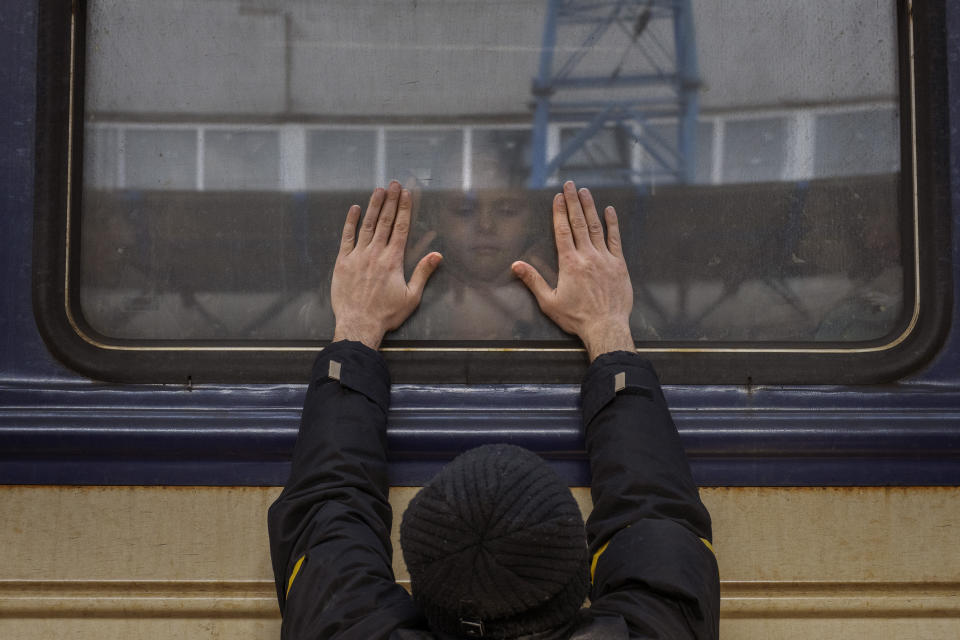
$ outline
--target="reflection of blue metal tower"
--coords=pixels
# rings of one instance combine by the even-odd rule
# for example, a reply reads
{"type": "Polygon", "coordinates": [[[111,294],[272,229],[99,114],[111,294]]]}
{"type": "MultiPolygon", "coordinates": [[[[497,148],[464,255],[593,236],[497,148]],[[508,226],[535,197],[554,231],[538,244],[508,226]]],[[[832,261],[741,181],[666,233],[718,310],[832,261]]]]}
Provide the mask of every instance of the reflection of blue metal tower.
{"type": "Polygon", "coordinates": [[[532,146],[532,166],[529,187],[541,188],[553,173],[602,130],[614,127],[641,149],[647,169],[640,175],[631,172],[630,181],[635,183],[658,177],[671,181],[692,182],[694,175],[695,140],[699,83],[692,12],[689,0],[548,0],[538,77],[533,82],[535,105],[532,146]],[[548,154],[548,125],[562,122],[577,132],[548,154]]]}

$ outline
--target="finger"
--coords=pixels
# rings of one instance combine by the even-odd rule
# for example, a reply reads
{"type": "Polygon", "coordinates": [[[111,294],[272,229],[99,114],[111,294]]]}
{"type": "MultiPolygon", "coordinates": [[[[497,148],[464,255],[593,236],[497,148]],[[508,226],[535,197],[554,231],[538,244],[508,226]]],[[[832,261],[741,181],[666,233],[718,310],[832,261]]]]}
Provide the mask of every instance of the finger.
{"type": "Polygon", "coordinates": [[[557,280],[557,273],[554,267],[538,256],[529,256],[528,261],[548,282],[553,282],[557,280]]]}
{"type": "Polygon", "coordinates": [[[377,187],[371,195],[358,237],[357,245],[363,247],[369,244],[373,237],[380,211],[385,195],[385,189],[377,187]]]}
{"type": "Polygon", "coordinates": [[[356,241],[356,226],[359,220],[361,209],[359,205],[352,205],[348,211],[341,238],[340,255],[345,255],[349,253],[354,249],[356,241]]]}
{"type": "Polygon", "coordinates": [[[411,213],[412,201],[410,192],[404,188],[400,193],[398,208],[397,213],[392,232],[389,239],[390,246],[401,251],[405,248],[409,232],[411,221],[411,213]]]}
{"type": "Polygon", "coordinates": [[[442,254],[436,252],[432,252],[421,259],[415,268],[407,287],[414,293],[418,302],[421,297],[427,282],[430,277],[443,260],[442,254]]]}
{"type": "Polygon", "coordinates": [[[382,245],[386,244],[390,238],[398,208],[398,203],[401,193],[401,188],[399,182],[392,180],[387,189],[386,196],[386,200],[381,208],[377,222],[374,236],[372,241],[382,245]]]}
{"type": "Polygon", "coordinates": [[[576,249],[569,222],[565,201],[563,194],[559,193],[554,197],[553,206],[553,219],[555,240],[559,257],[564,256],[576,249]]]}
{"type": "Polygon", "coordinates": [[[533,294],[541,308],[544,309],[553,290],[535,268],[523,261],[516,261],[511,266],[512,271],[527,287],[533,294]]]}
{"type": "Polygon", "coordinates": [[[572,181],[566,181],[563,186],[563,194],[570,226],[572,232],[573,240],[578,250],[582,250],[591,245],[587,229],[586,219],[582,210],[580,202],[575,185],[572,181]]]}
{"type": "Polygon", "coordinates": [[[589,237],[592,244],[597,250],[601,250],[605,248],[603,233],[603,228],[591,192],[586,188],[581,188],[578,192],[579,199],[585,218],[589,237]]]}
{"type": "Polygon", "coordinates": [[[623,258],[621,239],[618,220],[614,207],[609,206],[605,209],[604,214],[607,231],[607,246],[610,253],[619,258],[623,258]]]}

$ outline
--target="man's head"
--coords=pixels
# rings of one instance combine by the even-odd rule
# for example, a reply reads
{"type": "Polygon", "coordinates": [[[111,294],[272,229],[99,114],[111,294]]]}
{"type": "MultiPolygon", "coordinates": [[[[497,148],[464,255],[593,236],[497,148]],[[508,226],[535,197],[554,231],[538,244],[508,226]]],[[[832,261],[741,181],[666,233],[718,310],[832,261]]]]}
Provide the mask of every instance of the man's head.
{"type": "Polygon", "coordinates": [[[488,445],[468,451],[447,465],[411,502],[401,524],[401,546],[411,578],[413,595],[423,610],[433,630],[466,637],[512,638],[568,626],[583,603],[589,588],[588,554],[582,517],[570,491],[551,468],[537,455],[512,445],[488,445]]]}

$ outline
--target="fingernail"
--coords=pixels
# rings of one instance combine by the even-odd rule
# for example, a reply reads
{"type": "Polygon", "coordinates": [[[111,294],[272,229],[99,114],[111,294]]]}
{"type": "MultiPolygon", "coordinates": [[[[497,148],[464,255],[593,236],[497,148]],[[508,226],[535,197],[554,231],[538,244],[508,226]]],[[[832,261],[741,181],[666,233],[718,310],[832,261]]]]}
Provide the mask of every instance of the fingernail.
{"type": "Polygon", "coordinates": [[[563,186],[565,191],[571,191],[575,190],[575,185],[573,181],[566,181],[563,186]]]}

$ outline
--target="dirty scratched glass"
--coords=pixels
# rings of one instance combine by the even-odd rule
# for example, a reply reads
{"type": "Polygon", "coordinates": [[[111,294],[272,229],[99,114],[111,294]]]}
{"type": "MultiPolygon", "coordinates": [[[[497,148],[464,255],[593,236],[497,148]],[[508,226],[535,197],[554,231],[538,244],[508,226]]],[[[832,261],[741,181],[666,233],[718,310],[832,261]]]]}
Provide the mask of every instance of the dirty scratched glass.
{"type": "Polygon", "coordinates": [[[510,263],[520,257],[555,275],[549,204],[561,181],[572,178],[619,211],[635,291],[634,328],[637,341],[850,342],[881,340],[901,327],[909,271],[902,245],[900,110],[895,2],[817,0],[779,3],[641,0],[636,2],[207,0],[203,2],[90,0],[87,18],[80,288],[82,317],[95,332],[117,340],[322,340],[331,337],[333,319],[327,300],[338,235],[349,204],[365,202],[371,189],[396,177],[414,193],[416,212],[407,268],[428,250],[441,250],[447,259],[427,288],[421,308],[392,338],[419,341],[536,341],[568,339],[539,313],[529,293],[508,273],[510,263]]]}

